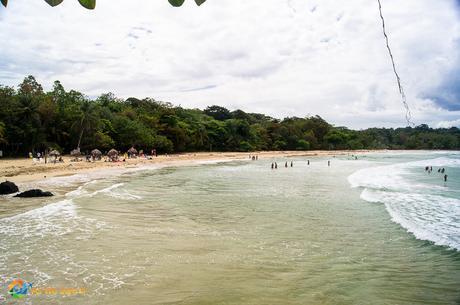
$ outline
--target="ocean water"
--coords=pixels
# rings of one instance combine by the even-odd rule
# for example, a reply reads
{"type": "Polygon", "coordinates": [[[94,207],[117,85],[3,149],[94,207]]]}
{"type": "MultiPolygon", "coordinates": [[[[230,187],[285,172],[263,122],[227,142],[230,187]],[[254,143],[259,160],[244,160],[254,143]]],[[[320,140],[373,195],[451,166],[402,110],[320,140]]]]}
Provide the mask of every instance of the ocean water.
{"type": "MultiPolygon", "coordinates": [[[[11,304],[460,304],[460,152],[390,152],[360,155],[357,161],[349,156],[207,163],[181,167],[147,168],[125,172],[109,172],[51,180],[49,187],[57,188],[58,197],[50,199],[23,199],[7,197],[0,200],[0,276],[3,284],[0,288],[0,302],[11,304]],[[65,296],[58,293],[47,295],[30,295],[18,300],[9,297],[6,287],[12,278],[21,278],[32,283],[34,288],[83,288],[84,293],[65,296]],[[449,180],[445,182],[438,168],[444,168],[449,180]],[[270,170],[271,161],[278,161],[278,170],[270,170]],[[285,161],[294,161],[294,167],[284,168],[285,161]],[[425,172],[425,165],[434,167],[431,173],[425,172]]],[[[47,181],[38,185],[46,188],[47,181]]]]}

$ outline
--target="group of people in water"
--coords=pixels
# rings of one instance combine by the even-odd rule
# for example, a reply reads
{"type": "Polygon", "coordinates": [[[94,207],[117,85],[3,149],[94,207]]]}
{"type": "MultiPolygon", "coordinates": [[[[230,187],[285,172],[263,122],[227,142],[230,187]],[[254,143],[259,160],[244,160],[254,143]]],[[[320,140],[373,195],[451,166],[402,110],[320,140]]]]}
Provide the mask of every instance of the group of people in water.
{"type": "MultiPolygon", "coordinates": [[[[446,172],[445,168],[439,168],[437,172],[441,174],[445,174],[444,175],[443,177],[445,182],[447,182],[448,176],[448,175],[444,173],[446,172]]],[[[431,166],[426,166],[425,168],[425,172],[429,173],[429,174],[433,171],[433,167],[431,166]]]]}
{"type": "MultiPolygon", "coordinates": [[[[271,167],[271,169],[277,169],[278,167],[278,166],[277,162],[272,162],[271,167]]],[[[287,160],[285,163],[285,168],[288,168],[289,166],[287,160]]],[[[294,165],[293,161],[290,162],[290,167],[293,167],[294,165]]]]}
{"type": "MultiPolygon", "coordinates": [[[[271,165],[271,169],[277,169],[278,167],[278,166],[277,162],[272,162],[271,165]]],[[[289,165],[288,161],[286,161],[284,166],[286,167],[284,168],[288,168],[289,166],[289,165]]],[[[292,160],[290,163],[290,167],[294,167],[294,163],[292,160]]],[[[307,160],[307,165],[310,165],[310,160],[307,160]]],[[[328,161],[328,166],[331,166],[331,161],[328,161]]]]}

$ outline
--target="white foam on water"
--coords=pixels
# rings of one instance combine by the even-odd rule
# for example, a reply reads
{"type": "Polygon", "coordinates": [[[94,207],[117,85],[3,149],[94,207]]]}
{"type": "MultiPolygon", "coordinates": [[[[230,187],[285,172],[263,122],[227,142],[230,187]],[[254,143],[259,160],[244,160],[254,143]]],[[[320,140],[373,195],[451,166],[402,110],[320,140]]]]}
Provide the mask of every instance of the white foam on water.
{"type": "Polygon", "coordinates": [[[124,185],[124,183],[117,183],[107,187],[100,190],[98,190],[88,195],[89,197],[93,197],[99,194],[105,194],[113,192],[111,191],[113,190],[120,187],[124,185]]]}
{"type": "Polygon", "coordinates": [[[420,167],[422,172],[425,166],[448,167],[460,167],[460,160],[444,157],[376,167],[359,170],[348,177],[351,186],[363,188],[361,198],[369,202],[384,204],[393,221],[399,224],[418,239],[431,241],[436,244],[460,250],[460,199],[430,193],[443,188],[438,185],[433,185],[414,181],[413,176],[410,176],[410,170],[420,167]]]}

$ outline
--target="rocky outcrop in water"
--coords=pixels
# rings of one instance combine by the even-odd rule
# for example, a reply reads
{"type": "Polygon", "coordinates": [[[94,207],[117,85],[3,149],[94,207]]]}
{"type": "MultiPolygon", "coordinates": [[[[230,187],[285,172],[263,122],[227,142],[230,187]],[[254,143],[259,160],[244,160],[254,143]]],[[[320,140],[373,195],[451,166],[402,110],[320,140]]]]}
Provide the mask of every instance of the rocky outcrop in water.
{"type": "Polygon", "coordinates": [[[19,189],[13,182],[7,181],[0,183],[0,195],[4,195],[11,194],[19,192],[19,189]]]}
{"type": "Polygon", "coordinates": [[[55,196],[50,192],[43,191],[39,189],[33,189],[21,193],[15,196],[16,197],[26,198],[41,197],[46,197],[55,196]]]}

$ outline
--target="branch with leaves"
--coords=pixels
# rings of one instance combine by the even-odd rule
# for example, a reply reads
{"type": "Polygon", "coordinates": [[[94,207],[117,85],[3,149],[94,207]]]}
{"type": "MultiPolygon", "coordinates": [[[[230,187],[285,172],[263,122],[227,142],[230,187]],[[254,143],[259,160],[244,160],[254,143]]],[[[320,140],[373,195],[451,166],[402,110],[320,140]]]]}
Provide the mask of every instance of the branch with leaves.
{"type": "MultiPolygon", "coordinates": [[[[96,5],[96,0],[78,0],[80,4],[84,7],[88,9],[94,9],[96,5]]],[[[181,7],[185,0],[168,0],[171,5],[175,7],[181,7]]],[[[62,3],[64,1],[62,0],[44,0],[51,6],[56,6],[62,3]]],[[[207,0],[195,0],[196,4],[199,6],[205,2],[207,0]]],[[[7,7],[8,1],[9,0],[0,0],[0,1],[4,7],[7,7]]]]}

